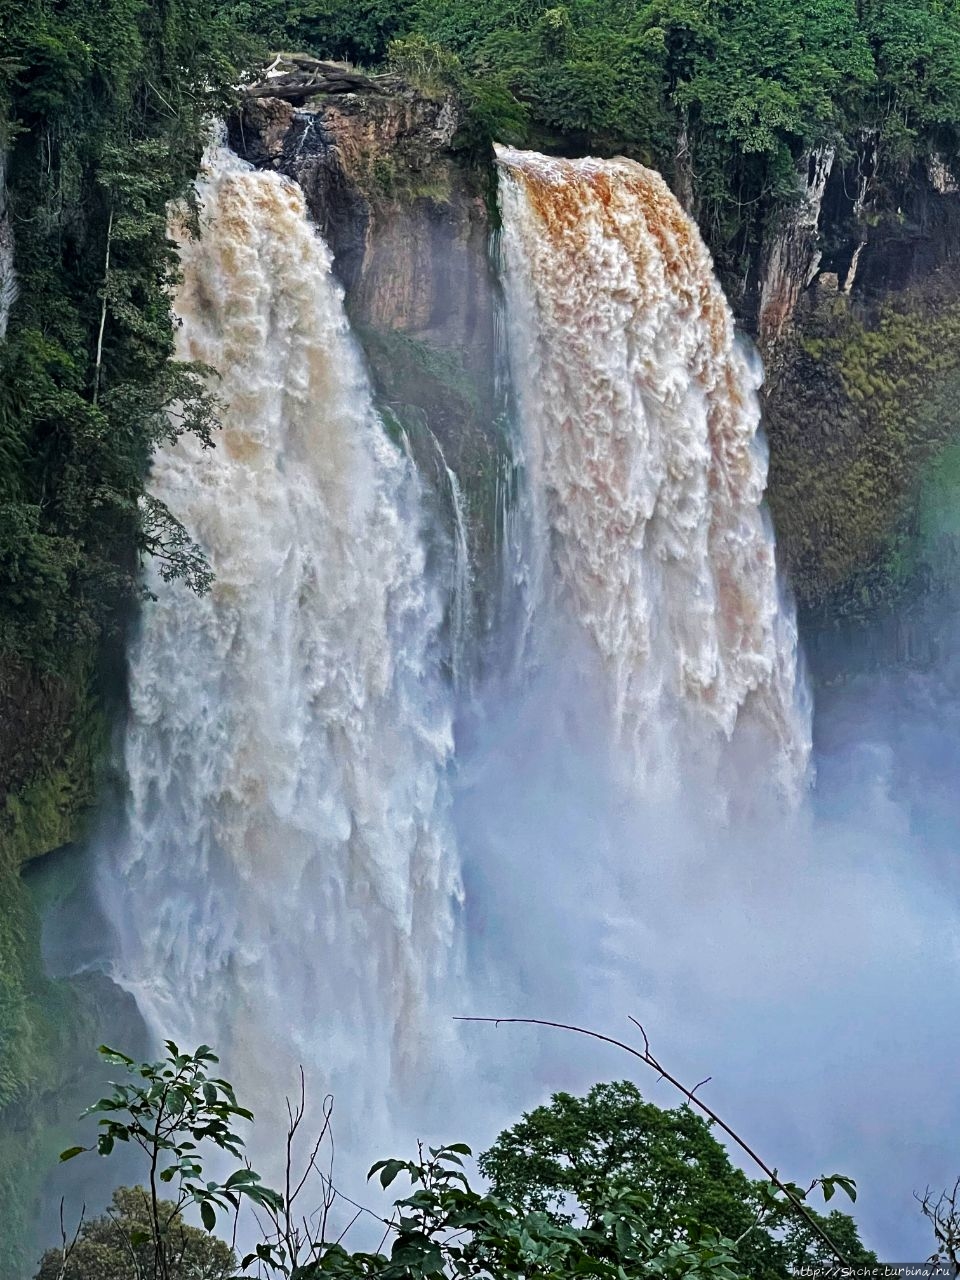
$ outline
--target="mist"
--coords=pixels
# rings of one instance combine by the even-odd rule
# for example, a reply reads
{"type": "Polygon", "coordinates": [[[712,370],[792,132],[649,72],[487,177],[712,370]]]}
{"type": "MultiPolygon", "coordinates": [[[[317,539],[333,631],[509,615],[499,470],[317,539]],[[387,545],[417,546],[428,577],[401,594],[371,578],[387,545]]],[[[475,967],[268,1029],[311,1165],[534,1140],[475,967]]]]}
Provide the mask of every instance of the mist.
{"type": "Polygon", "coordinates": [[[240,330],[231,378],[243,390],[229,450],[209,460],[205,491],[194,460],[164,456],[156,472],[214,555],[220,586],[189,607],[164,583],[131,652],[132,715],[118,760],[127,777],[126,816],[104,824],[89,853],[95,904],[88,885],[46,927],[51,973],[103,968],[135,999],[149,1033],[211,1042],[258,1121],[249,1152],[268,1181],[276,1175],[284,1105],[303,1064],[315,1122],[325,1093],[335,1094],[336,1184],[356,1201],[377,1204],[363,1176],[376,1157],[409,1154],[416,1138],[468,1141],[476,1151],[548,1094],[630,1075],[661,1106],[681,1099],[632,1058],[587,1039],[548,1029],[453,1022],[459,1016],[532,1017],[575,1023],[628,1040],[642,1021],[657,1057],[704,1098],[787,1179],[841,1172],[858,1180],[855,1215],[865,1242],[887,1260],[920,1260],[932,1248],[912,1192],[949,1183],[960,1173],[951,1067],[958,1055],[957,767],[960,762],[960,613],[941,586],[913,622],[910,663],[808,629],[817,678],[805,675],[793,609],[777,578],[773,533],[761,502],[767,454],[757,434],[759,370],[740,342],[701,240],[658,177],[625,162],[560,162],[516,153],[504,242],[519,490],[505,527],[504,625],[466,642],[464,528],[455,479],[442,463],[457,520],[448,582],[437,582],[419,543],[432,509],[403,454],[384,437],[329,268],[290,189],[221,155],[223,193],[248,211],[227,225],[248,267],[237,279],[216,259],[217,232],[191,245],[189,269],[217,286],[197,291],[184,333],[217,366],[224,316],[240,330]],[[544,235],[523,195],[525,181],[577,208],[575,243],[544,235]],[[618,190],[621,224],[590,222],[597,182],[618,190]],[[301,258],[287,262],[272,233],[279,216],[301,258]],[[282,257],[272,273],[249,248],[257,240],[282,257]],[[333,405],[320,440],[314,403],[333,405]],[[377,660],[357,661],[358,633],[377,660]]]}
{"type": "MultiPolygon", "coordinates": [[[[464,839],[472,970],[485,975],[469,1012],[570,1021],[637,1043],[628,1015],[642,1021],[658,1058],[690,1086],[710,1075],[700,1095],[780,1172],[798,1181],[838,1171],[855,1177],[860,1191],[853,1212],[866,1243],[888,1260],[920,1260],[932,1246],[912,1192],[951,1183],[960,1170],[955,1072],[960,1036],[954,1013],[960,1002],[960,919],[955,839],[960,807],[955,781],[960,760],[957,661],[946,658],[922,673],[908,669],[861,675],[840,691],[822,690],[816,702],[814,779],[798,811],[790,813],[768,796],[764,815],[717,825],[705,797],[687,793],[674,804],[624,795],[604,764],[602,721],[583,675],[573,679],[569,660],[543,670],[523,698],[504,698],[474,737],[461,773],[457,822],[464,839]]],[[[640,1063],[588,1040],[545,1029],[470,1027],[470,1049],[499,1083],[503,1119],[561,1089],[578,1092],[599,1079],[630,1077],[661,1106],[682,1101],[640,1063]]],[[[944,609],[941,624],[956,633],[956,614],[944,609]]]]}

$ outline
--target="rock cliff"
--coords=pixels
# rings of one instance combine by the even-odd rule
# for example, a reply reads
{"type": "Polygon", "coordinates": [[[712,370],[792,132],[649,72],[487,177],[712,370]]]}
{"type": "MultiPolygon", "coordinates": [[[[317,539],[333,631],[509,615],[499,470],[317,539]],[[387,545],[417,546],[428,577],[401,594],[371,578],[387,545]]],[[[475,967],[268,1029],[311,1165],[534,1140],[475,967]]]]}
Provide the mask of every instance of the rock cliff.
{"type": "Polygon", "coordinates": [[[299,106],[277,99],[251,99],[232,125],[233,146],[253,164],[275,168],[301,184],[316,222],[333,252],[338,273],[347,290],[353,314],[361,324],[399,331],[450,350],[472,353],[489,347],[493,328],[488,263],[488,219],[478,174],[460,161],[452,148],[459,122],[454,100],[446,96],[433,97],[402,86],[387,93],[360,93],[310,100],[299,106]]]}
{"type": "Polygon", "coordinates": [[[891,294],[926,285],[931,276],[960,262],[960,187],[947,158],[935,154],[906,173],[885,174],[876,138],[866,134],[857,139],[849,159],[838,161],[836,148],[820,148],[805,155],[798,174],[798,200],[769,224],[761,252],[756,330],[762,348],[771,354],[790,327],[805,291],[811,289],[843,294],[862,306],[877,303],[891,294]]]}
{"type": "MultiPolygon", "coordinates": [[[[423,91],[393,77],[356,77],[348,92],[331,92],[327,83],[312,84],[302,66],[290,71],[288,61],[282,97],[269,96],[270,81],[254,88],[228,127],[232,147],[249,162],[285,174],[301,186],[316,224],[332,251],[353,326],[364,347],[375,390],[390,427],[403,431],[425,474],[436,476],[438,500],[449,507],[449,466],[466,498],[467,533],[478,565],[490,559],[476,553],[492,539],[495,513],[490,497],[505,461],[495,380],[496,283],[490,255],[492,169],[475,164],[458,147],[460,108],[451,93],[423,91]]],[[[478,601],[482,595],[482,572],[476,578],[478,601]]]]}
{"type": "Polygon", "coordinates": [[[885,177],[875,138],[864,136],[843,164],[823,154],[810,157],[805,197],[772,228],[765,252],[757,330],[768,373],[766,420],[771,449],[769,498],[777,530],[779,551],[801,605],[823,620],[850,616],[864,619],[902,603],[923,584],[923,568],[916,559],[913,530],[926,475],[943,447],[960,435],[960,190],[944,158],[936,157],[895,179],[885,177]]]}

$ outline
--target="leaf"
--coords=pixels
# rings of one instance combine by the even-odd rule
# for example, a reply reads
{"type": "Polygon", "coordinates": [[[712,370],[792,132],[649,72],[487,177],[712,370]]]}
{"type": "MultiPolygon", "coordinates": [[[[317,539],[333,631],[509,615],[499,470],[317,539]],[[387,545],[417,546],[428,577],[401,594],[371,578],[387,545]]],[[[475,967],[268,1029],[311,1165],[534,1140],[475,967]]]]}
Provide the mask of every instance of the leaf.
{"type": "Polygon", "coordinates": [[[852,1202],[855,1202],[857,1197],[857,1188],[855,1180],[847,1176],[841,1175],[834,1175],[833,1180],[847,1195],[852,1202]]]}
{"type": "Polygon", "coordinates": [[[86,1151],[87,1148],[80,1146],[75,1146],[67,1149],[60,1153],[59,1160],[61,1162],[65,1162],[86,1151]]]}
{"type": "Polygon", "coordinates": [[[855,1202],[856,1198],[856,1184],[854,1180],[844,1175],[835,1174],[819,1178],[825,1202],[829,1202],[835,1193],[837,1187],[841,1188],[850,1199],[855,1202]]]}
{"type": "MultiPolygon", "coordinates": [[[[390,1159],[380,1163],[380,1181],[383,1188],[389,1187],[399,1174],[407,1167],[406,1162],[398,1159],[390,1159]]],[[[377,1165],[371,1170],[371,1174],[376,1171],[377,1165]]]]}
{"type": "Polygon", "coordinates": [[[212,1232],[215,1228],[216,1224],[216,1213],[213,1205],[208,1200],[204,1200],[200,1206],[200,1215],[204,1226],[208,1232],[212,1232]]]}
{"type": "Polygon", "coordinates": [[[97,1051],[105,1060],[116,1065],[134,1066],[133,1059],[124,1054],[105,1045],[101,1044],[98,1048],[97,1051]]]}

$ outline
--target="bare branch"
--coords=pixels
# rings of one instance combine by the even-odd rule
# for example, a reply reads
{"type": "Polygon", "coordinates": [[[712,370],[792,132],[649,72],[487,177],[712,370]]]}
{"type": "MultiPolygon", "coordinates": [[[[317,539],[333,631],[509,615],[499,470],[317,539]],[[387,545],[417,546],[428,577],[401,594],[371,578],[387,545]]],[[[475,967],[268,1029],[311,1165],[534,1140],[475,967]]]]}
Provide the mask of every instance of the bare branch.
{"type": "Polygon", "coordinates": [[[84,1222],[85,1212],[85,1204],[82,1208],[79,1221],[71,1239],[68,1242],[64,1221],[64,1200],[61,1196],[59,1208],[59,1220],[61,1243],[61,1259],[55,1280],[64,1280],[69,1259],[78,1242],[84,1222]]]}
{"type": "Polygon", "coordinates": [[[454,1021],[489,1023],[498,1026],[503,1023],[541,1026],[576,1033],[622,1049],[659,1073],[659,1077],[669,1083],[725,1133],[761,1170],[777,1188],[797,1215],[801,1216],[843,1266],[851,1265],[842,1251],[793,1191],[784,1183],[762,1157],[706,1104],[661,1065],[651,1054],[649,1040],[642,1026],[631,1016],[630,1021],[640,1030],[645,1048],[641,1050],[625,1042],[596,1031],[570,1024],[535,1018],[460,1016],[454,1021]]]}

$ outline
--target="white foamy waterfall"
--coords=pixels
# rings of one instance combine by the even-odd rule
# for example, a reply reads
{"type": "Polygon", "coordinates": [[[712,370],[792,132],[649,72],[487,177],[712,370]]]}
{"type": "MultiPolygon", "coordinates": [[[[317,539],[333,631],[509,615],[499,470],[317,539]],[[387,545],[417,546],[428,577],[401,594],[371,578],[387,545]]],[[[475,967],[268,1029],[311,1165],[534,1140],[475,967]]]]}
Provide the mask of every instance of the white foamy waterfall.
{"type": "Polygon", "coordinates": [[[792,611],[780,598],[771,528],[761,505],[768,461],[759,431],[759,365],[735,340],[734,323],[701,237],[660,176],[631,161],[564,160],[502,148],[498,151],[504,269],[513,383],[519,411],[534,556],[535,610],[574,616],[588,637],[606,673],[609,704],[627,773],[662,790],[688,775],[710,785],[736,761],[736,769],[774,773],[784,791],[795,795],[805,774],[810,748],[809,716],[798,682],[796,630],[792,611]]]}
{"type": "MultiPolygon", "coordinates": [[[[470,1025],[454,1040],[449,1014],[533,1015],[629,1035],[626,1015],[637,1016],[684,1079],[712,1075],[709,1100],[803,1177],[836,1166],[887,1187],[866,1213],[894,1224],[914,1182],[956,1176],[941,1117],[953,1114],[940,1056],[929,1049],[942,983],[922,1002],[926,974],[957,971],[943,943],[959,936],[949,886],[955,841],[955,673],[920,690],[911,722],[877,707],[877,730],[860,751],[861,693],[834,720],[833,786],[791,808],[808,775],[810,736],[793,612],[778,590],[773,539],[762,505],[767,460],[759,429],[759,365],[742,345],[698,232],[658,176],[629,161],[566,160],[500,150],[505,340],[517,442],[488,487],[496,512],[488,562],[470,563],[469,520],[480,496],[449,468],[439,441],[431,451],[395,447],[377,416],[325,246],[309,225],[299,189],[218,150],[201,183],[202,237],[181,240],[180,353],[218,369],[224,429],[212,451],[187,438],[156,457],[150,486],[206,549],[217,580],[204,598],[156,576],[130,656],[130,715],[123,752],[129,792],[123,829],[97,847],[102,897],[117,935],[114,968],[157,1034],[213,1043],[258,1118],[256,1160],[276,1145],[275,1104],[304,1064],[312,1096],[336,1092],[339,1185],[366,1201],[358,1165],[411,1150],[410,1136],[468,1140],[480,1149],[524,1108],[629,1068],[592,1041],[470,1025]],[[774,782],[776,821],[754,796],[774,782]],[[906,1116],[907,1126],[877,1125],[877,1116],[906,1116]],[[893,803],[906,775],[910,807],[893,803]]],[[[659,1102],[677,1101],[640,1076],[659,1102]]]]}
{"type": "Polygon", "coordinates": [[[461,892],[445,776],[453,747],[451,706],[438,655],[444,603],[425,576],[419,487],[413,464],[385,435],[348,325],[327,248],[308,222],[301,189],[276,175],[254,171],[226,150],[211,152],[201,183],[202,235],[181,240],[180,355],[216,368],[224,427],[211,450],[189,437],[157,454],[149,485],[202,545],[216,577],[211,592],[200,598],[155,576],[130,661],[130,715],[124,753],[129,785],[126,830],[102,865],[101,888],[120,933],[116,971],[154,1030],[189,1044],[213,1041],[248,1099],[281,1098],[304,1063],[314,1095],[330,1087],[347,1096],[341,1124],[368,1124],[389,1089],[423,1068],[425,1041],[444,1042],[431,1023],[430,996],[457,968],[454,920],[461,892]]]}
{"type": "Polygon", "coordinates": [[[18,290],[15,266],[15,249],[13,231],[8,205],[8,197],[6,179],[6,154],[0,151],[0,341],[6,334],[10,312],[16,299],[18,290]]]}
{"type": "Polygon", "coordinates": [[[393,444],[376,412],[325,245],[309,224],[300,189],[275,174],[255,171],[223,148],[211,152],[201,186],[201,237],[181,239],[180,354],[218,370],[224,429],[211,450],[189,437],[156,456],[150,486],[206,550],[216,581],[203,598],[155,576],[130,661],[130,715],[124,750],[129,792],[124,832],[101,857],[101,890],[119,934],[115,970],[157,1034],[217,1044],[242,1092],[267,1113],[304,1065],[313,1089],[338,1092],[344,1145],[375,1157],[391,1125],[391,1096],[406,1109],[437,1067],[468,1088],[449,1016],[508,989],[539,1002],[585,981],[596,956],[607,980],[635,942],[636,909],[617,901],[623,847],[622,782],[654,784],[666,802],[681,778],[712,785],[733,775],[743,793],[769,776],[795,792],[808,762],[808,725],[799,702],[794,618],[779,598],[772,536],[761,507],[766,461],[758,437],[757,368],[735,342],[732,319],[697,233],[659,178],[629,162],[561,161],[506,150],[500,153],[507,343],[519,428],[517,469],[506,469],[495,495],[507,608],[495,611],[502,633],[478,652],[464,498],[438,441],[426,467],[437,501],[425,504],[410,450],[393,444]],[[448,556],[428,558],[424,511],[451,510],[448,556]],[[459,692],[465,725],[453,796],[454,711],[459,692]],[[460,850],[475,898],[461,914],[460,850]],[[462,954],[474,960],[471,1000],[462,1000],[462,954]]]}

